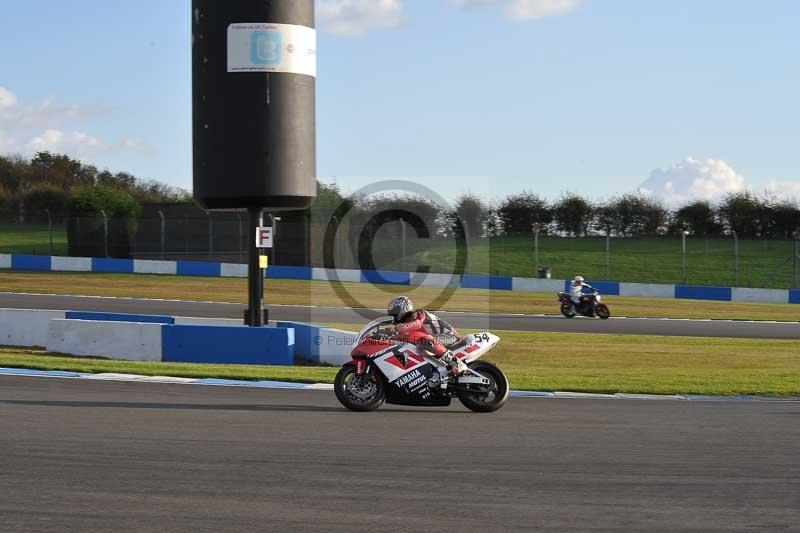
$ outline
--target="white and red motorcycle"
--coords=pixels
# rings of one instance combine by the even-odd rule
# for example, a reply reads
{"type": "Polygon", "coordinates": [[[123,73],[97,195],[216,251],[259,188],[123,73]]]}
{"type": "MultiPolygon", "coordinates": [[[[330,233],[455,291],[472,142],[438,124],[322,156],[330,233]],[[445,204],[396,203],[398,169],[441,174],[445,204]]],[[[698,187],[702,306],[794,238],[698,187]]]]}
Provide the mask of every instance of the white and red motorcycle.
{"type": "Polygon", "coordinates": [[[449,406],[454,395],[469,409],[476,412],[492,412],[501,408],[509,397],[509,383],[503,372],[493,364],[478,360],[497,345],[500,338],[488,332],[478,333],[461,338],[442,339],[454,355],[466,363],[468,370],[458,376],[451,376],[443,363],[418,346],[396,340],[391,316],[374,320],[360,331],[351,354],[352,360],[344,365],[335,378],[334,390],[339,401],[346,407],[354,411],[372,411],[386,403],[410,406],[449,406]]]}

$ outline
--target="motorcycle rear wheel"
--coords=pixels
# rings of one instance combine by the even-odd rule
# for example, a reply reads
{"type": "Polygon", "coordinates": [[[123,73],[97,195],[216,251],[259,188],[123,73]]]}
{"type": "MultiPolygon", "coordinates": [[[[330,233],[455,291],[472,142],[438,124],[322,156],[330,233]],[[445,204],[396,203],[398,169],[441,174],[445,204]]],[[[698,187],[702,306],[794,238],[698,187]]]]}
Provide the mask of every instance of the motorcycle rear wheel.
{"type": "Polygon", "coordinates": [[[492,364],[487,362],[476,362],[468,365],[470,369],[487,378],[491,381],[490,389],[487,393],[485,390],[467,391],[459,390],[457,393],[459,399],[463,405],[474,412],[485,413],[496,411],[502,407],[508,399],[509,395],[509,384],[506,376],[499,368],[492,364]]]}
{"type": "Polygon", "coordinates": [[[335,377],[334,390],[337,398],[344,407],[353,411],[362,412],[372,411],[379,408],[385,401],[386,393],[383,379],[373,371],[359,378],[356,374],[356,366],[349,364],[342,367],[335,377]]]}
{"type": "Polygon", "coordinates": [[[603,320],[607,320],[610,316],[610,312],[609,307],[604,304],[600,304],[596,306],[595,312],[598,317],[603,320]]]}
{"type": "Polygon", "coordinates": [[[562,304],[561,308],[561,312],[563,316],[569,319],[573,318],[577,315],[574,311],[574,306],[569,304],[562,304]]]}

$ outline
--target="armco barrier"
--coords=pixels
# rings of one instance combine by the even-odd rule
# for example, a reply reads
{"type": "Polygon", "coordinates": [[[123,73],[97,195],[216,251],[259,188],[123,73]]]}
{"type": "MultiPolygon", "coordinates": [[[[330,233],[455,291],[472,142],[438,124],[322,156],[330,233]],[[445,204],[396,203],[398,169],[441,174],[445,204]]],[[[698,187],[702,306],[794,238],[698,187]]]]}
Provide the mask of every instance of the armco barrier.
{"type": "Polygon", "coordinates": [[[267,277],[271,278],[282,279],[311,280],[313,279],[313,269],[310,267],[296,267],[274,266],[268,267],[267,277]]]}
{"type": "Polygon", "coordinates": [[[675,298],[675,285],[657,285],[649,284],[627,283],[620,283],[620,296],[631,297],[664,298],[675,298]]]}
{"type": "Polygon", "coordinates": [[[167,326],[159,324],[55,319],[49,321],[46,348],[49,352],[81,356],[91,356],[134,361],[162,361],[162,329],[167,326]]]}
{"type": "Polygon", "coordinates": [[[322,328],[312,324],[293,322],[278,322],[276,326],[294,330],[295,352],[296,356],[312,363],[320,363],[319,350],[319,346],[314,340],[319,336],[322,328]]]}
{"type": "Polygon", "coordinates": [[[208,263],[184,261],[177,261],[177,274],[183,276],[208,277],[221,277],[221,265],[217,263],[208,263]]]}
{"type": "Polygon", "coordinates": [[[498,290],[511,291],[513,287],[513,278],[497,276],[487,276],[463,275],[461,281],[461,287],[466,288],[481,289],[498,290]]]}
{"type": "Polygon", "coordinates": [[[134,273],[134,264],[133,260],[126,259],[94,258],[92,258],[92,271],[96,272],[113,273],[134,273]]]}
{"type": "Polygon", "coordinates": [[[52,269],[52,262],[51,257],[47,256],[21,255],[16,255],[12,255],[11,265],[12,269],[19,270],[44,271],[48,271],[52,269]]]}
{"type": "MultiPolygon", "coordinates": [[[[569,281],[497,276],[435,274],[366,270],[351,270],[280,266],[270,266],[266,275],[276,279],[317,280],[323,281],[334,280],[345,282],[419,286],[454,287],[527,292],[553,292],[568,289],[569,281]]],[[[222,277],[247,277],[247,265],[229,264],[93,258],[62,258],[42,256],[0,254],[0,269],[33,270],[90,271],[99,272],[155,274],[222,277]]],[[[638,297],[693,299],[702,300],[786,303],[800,304],[800,291],[739,288],[626,283],[606,281],[590,281],[602,294],[638,297]]]]}
{"type": "Polygon", "coordinates": [[[732,288],[716,287],[686,286],[679,285],[675,287],[675,298],[680,299],[708,300],[717,301],[731,301],[732,297],[732,288]]]}
{"type": "Polygon", "coordinates": [[[173,261],[143,260],[134,260],[134,273],[141,274],[168,275],[174,275],[178,274],[177,267],[177,263],[173,261]]]}
{"type": "Polygon", "coordinates": [[[65,311],[54,311],[11,309],[0,309],[0,345],[18,347],[34,347],[43,348],[47,346],[48,340],[48,327],[51,319],[65,319],[65,311]]]}
{"type": "Polygon", "coordinates": [[[781,303],[786,303],[786,291],[770,289],[740,288],[732,288],[732,301],[737,302],[758,302],[781,303]]]}
{"type": "Polygon", "coordinates": [[[386,271],[366,270],[361,270],[361,282],[376,284],[399,285],[410,285],[411,274],[407,272],[386,271]]]}
{"type": "Polygon", "coordinates": [[[350,354],[354,346],[357,333],[353,332],[318,326],[312,324],[293,322],[279,322],[277,326],[294,329],[295,333],[295,356],[311,362],[340,366],[351,359],[350,354]]]}
{"type": "Polygon", "coordinates": [[[327,328],[321,328],[319,338],[315,339],[315,344],[319,344],[319,359],[320,363],[336,366],[340,366],[352,359],[350,355],[355,344],[357,333],[337,329],[327,328]]]}
{"type": "Polygon", "coordinates": [[[80,272],[92,272],[92,261],[90,258],[56,257],[55,255],[52,259],[51,268],[55,271],[80,272]]]}
{"type": "Polygon", "coordinates": [[[288,366],[294,364],[294,331],[287,328],[257,328],[212,326],[173,325],[162,327],[162,361],[169,362],[256,365],[273,365],[288,366]]]}
{"type": "Polygon", "coordinates": [[[69,320],[99,321],[104,322],[128,322],[141,323],[164,324],[175,324],[174,318],[169,316],[147,315],[118,313],[96,312],[74,311],[67,311],[65,318],[69,320]]]}
{"type": "MultiPolygon", "coordinates": [[[[616,282],[600,281],[592,280],[588,280],[585,282],[598,290],[602,295],[613,295],[617,296],[620,295],[620,283],[616,282]]],[[[568,280],[564,282],[563,289],[565,292],[569,292],[571,287],[571,281],[568,280]]]]}

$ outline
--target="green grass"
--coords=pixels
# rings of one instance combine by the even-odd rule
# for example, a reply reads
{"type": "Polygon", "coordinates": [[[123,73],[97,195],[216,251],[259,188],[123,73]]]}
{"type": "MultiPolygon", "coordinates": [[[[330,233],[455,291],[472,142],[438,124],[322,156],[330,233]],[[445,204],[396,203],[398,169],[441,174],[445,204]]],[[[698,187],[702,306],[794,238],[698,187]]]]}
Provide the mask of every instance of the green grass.
{"type": "MultiPolygon", "coordinates": [[[[467,311],[502,313],[558,313],[558,303],[554,293],[532,293],[470,289],[458,289],[441,306],[433,306],[441,292],[438,288],[377,285],[358,283],[333,283],[318,281],[277,280],[266,280],[265,294],[266,302],[271,304],[382,308],[394,295],[407,294],[414,298],[416,305],[434,310],[467,311]]],[[[187,277],[128,274],[66,273],[3,271],[0,275],[0,292],[38,293],[233,302],[246,303],[247,283],[245,279],[187,277]]],[[[684,318],[800,321],[800,305],[612,297],[605,298],[615,316],[639,316],[684,318]]]]}
{"type": "MultiPolygon", "coordinates": [[[[679,238],[611,239],[610,275],[606,278],[606,241],[603,237],[574,239],[539,237],[539,266],[551,268],[555,279],[568,279],[579,273],[590,279],[648,283],[674,284],[682,282],[681,265],[681,242],[679,238]]],[[[792,243],[788,241],[739,241],[738,283],[736,274],[733,239],[689,239],[687,241],[687,283],[697,285],[787,288],[792,287],[792,243]]],[[[534,244],[532,237],[499,237],[471,242],[468,248],[468,261],[466,269],[468,273],[526,277],[535,277],[534,244]]],[[[394,261],[385,266],[390,269],[405,270],[404,266],[429,265],[433,271],[452,271],[455,260],[455,246],[451,243],[434,245],[403,261],[394,261]]]]}
{"type": "Polygon", "coordinates": [[[233,365],[193,364],[121,361],[96,358],[85,358],[54,355],[38,349],[0,348],[0,367],[13,368],[27,368],[41,370],[55,370],[94,373],[113,373],[194,378],[205,378],[210,377],[224,379],[253,381],[258,380],[290,381],[307,383],[332,382],[337,369],[331,367],[309,366],[277,367],[273,366],[233,365]]]}
{"type": "MultiPolygon", "coordinates": [[[[507,374],[513,388],[521,390],[571,391],[605,393],[743,395],[800,396],[800,340],[763,340],[568,334],[513,332],[500,331],[501,344],[485,358],[498,364],[507,374]]],[[[0,350],[0,367],[32,368],[44,370],[62,370],[95,373],[106,372],[198,378],[209,377],[243,380],[266,380],[331,383],[338,369],[318,366],[277,367],[127,362],[52,356],[40,351],[6,348],[0,350]]]]}
{"type": "MultiPolygon", "coordinates": [[[[50,238],[50,233],[47,226],[10,224],[0,224],[0,253],[5,254],[15,253],[20,254],[51,255],[50,238]]],[[[53,240],[52,255],[67,255],[68,248],[66,230],[57,226],[53,231],[53,240]]]]}
{"type": "MultiPolygon", "coordinates": [[[[738,277],[736,273],[733,238],[688,238],[687,243],[687,283],[697,285],[787,288],[792,287],[792,244],[788,241],[765,241],[743,240],[739,243],[738,277]]],[[[681,240],[675,237],[612,239],[609,279],[617,281],[672,284],[681,282],[681,240]]],[[[540,237],[538,266],[551,268],[555,279],[568,279],[579,273],[590,279],[606,279],[606,240],[601,237],[570,239],[566,238],[540,237]]],[[[533,237],[497,237],[470,241],[468,248],[467,273],[526,277],[536,277],[533,237]]],[[[430,265],[433,272],[451,272],[455,261],[455,247],[452,242],[433,241],[410,239],[408,247],[410,256],[403,260],[380,259],[399,256],[399,243],[392,241],[375,242],[376,259],[379,267],[403,271],[416,269],[417,265],[430,265]],[[413,253],[417,246],[420,251],[413,253]]],[[[0,253],[50,254],[48,226],[34,225],[0,224],[0,253]]],[[[55,228],[53,236],[53,255],[67,255],[67,237],[64,228],[55,228]]],[[[314,247],[311,254],[319,261],[320,247],[314,247]]]]}

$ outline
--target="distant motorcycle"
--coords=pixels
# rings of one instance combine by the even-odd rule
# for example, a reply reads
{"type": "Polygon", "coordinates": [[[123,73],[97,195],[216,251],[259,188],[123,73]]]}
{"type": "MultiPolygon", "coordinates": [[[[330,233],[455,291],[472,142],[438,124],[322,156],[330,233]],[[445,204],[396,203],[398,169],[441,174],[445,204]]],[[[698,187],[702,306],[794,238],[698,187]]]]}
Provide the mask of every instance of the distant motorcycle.
{"type": "Polygon", "coordinates": [[[563,316],[571,319],[578,315],[590,318],[597,317],[606,321],[610,316],[610,311],[607,305],[601,302],[602,299],[598,291],[594,291],[581,296],[579,305],[575,305],[571,298],[571,294],[564,292],[559,292],[558,297],[561,304],[561,312],[563,316]]]}
{"type": "Polygon", "coordinates": [[[475,412],[492,412],[502,408],[509,396],[509,383],[503,372],[493,364],[477,360],[497,345],[500,338],[488,332],[477,333],[461,338],[453,335],[441,340],[469,369],[460,376],[451,376],[443,363],[420,347],[399,340],[394,337],[393,319],[388,317],[375,320],[360,330],[351,354],[353,359],[341,368],[334,381],[334,390],[338,400],[347,408],[354,411],[373,411],[385,403],[412,406],[448,406],[455,395],[464,406],[475,412]]]}

